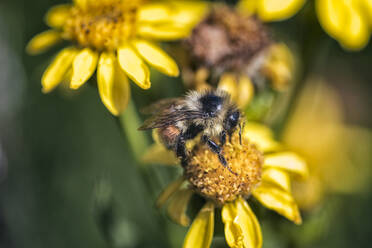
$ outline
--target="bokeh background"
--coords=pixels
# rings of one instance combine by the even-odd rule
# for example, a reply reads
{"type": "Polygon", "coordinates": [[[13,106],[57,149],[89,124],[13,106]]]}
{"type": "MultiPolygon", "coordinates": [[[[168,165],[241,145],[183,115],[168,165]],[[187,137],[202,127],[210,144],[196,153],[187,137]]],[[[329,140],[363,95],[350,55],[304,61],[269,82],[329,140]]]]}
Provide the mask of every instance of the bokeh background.
{"type": "MultiPolygon", "coordinates": [[[[44,69],[58,48],[39,56],[28,56],[25,52],[25,46],[32,36],[46,29],[42,20],[47,8],[64,1],[38,0],[0,0],[0,247],[164,247],[171,246],[179,248],[186,230],[171,223],[154,208],[155,195],[180,171],[174,168],[159,167],[149,172],[136,164],[131,148],[117,121],[109,113],[100,101],[97,90],[89,85],[76,92],[72,92],[62,87],[48,95],[41,93],[40,78],[44,69]],[[144,170],[155,182],[145,182],[141,176],[144,170]]],[[[303,58],[311,57],[305,65],[304,72],[308,75],[321,75],[340,97],[347,124],[372,128],[371,108],[372,104],[372,44],[359,52],[346,52],[322,31],[315,17],[302,20],[308,13],[303,9],[294,19],[270,25],[273,29],[299,51],[303,58]]],[[[312,225],[291,228],[292,224],[282,219],[283,225],[266,224],[274,215],[267,215],[263,222],[264,247],[369,247],[372,227],[372,195],[368,185],[363,191],[354,194],[329,196],[316,211],[321,213],[310,219],[312,225]],[[282,238],[282,233],[291,237],[282,238]]],[[[151,90],[144,92],[131,83],[134,102],[140,107],[160,98],[179,95],[184,92],[180,79],[170,79],[152,72],[154,84],[151,90]]],[[[295,91],[300,92],[304,85],[298,84],[295,91]]],[[[338,178],[341,185],[345,178],[338,178]]],[[[361,146],[356,139],[355,146],[361,146]]]]}

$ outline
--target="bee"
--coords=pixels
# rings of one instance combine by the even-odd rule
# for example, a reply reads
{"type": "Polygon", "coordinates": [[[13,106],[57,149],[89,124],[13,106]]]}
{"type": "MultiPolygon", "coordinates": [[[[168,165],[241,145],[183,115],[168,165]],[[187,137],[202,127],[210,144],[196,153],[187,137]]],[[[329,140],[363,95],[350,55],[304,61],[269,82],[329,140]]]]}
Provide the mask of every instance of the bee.
{"type": "Polygon", "coordinates": [[[222,147],[225,143],[228,135],[231,141],[231,136],[239,125],[239,136],[241,144],[241,112],[233,102],[227,92],[219,90],[210,90],[205,92],[190,91],[185,97],[165,99],[151,105],[143,110],[144,113],[152,114],[152,117],[146,120],[139,130],[157,129],[161,141],[168,149],[173,150],[180,159],[183,166],[187,164],[189,157],[186,147],[186,141],[193,139],[199,134],[201,134],[201,141],[207,145],[213,153],[217,154],[218,158],[222,165],[231,171],[227,164],[226,160],[222,153],[222,147]],[[219,139],[219,145],[214,141],[219,139]]]}

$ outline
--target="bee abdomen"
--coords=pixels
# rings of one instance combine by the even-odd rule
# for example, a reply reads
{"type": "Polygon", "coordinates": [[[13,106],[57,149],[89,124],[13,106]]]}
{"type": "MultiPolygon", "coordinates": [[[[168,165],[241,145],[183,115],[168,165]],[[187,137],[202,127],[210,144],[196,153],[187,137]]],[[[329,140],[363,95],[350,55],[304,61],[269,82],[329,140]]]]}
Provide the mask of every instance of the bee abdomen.
{"type": "Polygon", "coordinates": [[[158,129],[159,136],[161,140],[168,149],[173,149],[181,132],[180,129],[175,126],[168,126],[163,128],[158,129]]]}

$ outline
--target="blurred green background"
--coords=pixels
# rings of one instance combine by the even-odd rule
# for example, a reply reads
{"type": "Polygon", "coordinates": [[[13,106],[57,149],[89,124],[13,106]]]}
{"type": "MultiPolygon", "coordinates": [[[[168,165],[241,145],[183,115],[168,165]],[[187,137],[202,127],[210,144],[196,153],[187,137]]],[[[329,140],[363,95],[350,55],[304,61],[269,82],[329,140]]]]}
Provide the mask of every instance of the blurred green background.
{"type": "MultiPolygon", "coordinates": [[[[46,29],[42,19],[48,7],[64,1],[33,0],[1,0],[0,5],[0,219],[0,247],[163,247],[173,245],[179,248],[186,230],[171,223],[153,208],[154,197],[179,171],[175,169],[157,167],[156,173],[147,175],[162,183],[142,181],[141,170],[135,162],[131,149],[117,122],[104,107],[95,88],[87,86],[77,92],[72,92],[61,88],[48,95],[41,94],[40,79],[42,72],[58,48],[39,56],[32,57],[25,54],[24,47],[32,36],[46,29]]],[[[325,52],[318,47],[318,41],[327,42],[327,57],[319,57],[308,70],[323,74],[342,97],[348,123],[372,128],[371,108],[372,104],[372,73],[371,69],[372,44],[360,52],[349,53],[344,51],[322,31],[315,20],[303,30],[299,18],[273,25],[284,33],[295,45],[309,34],[319,35],[307,53],[316,54],[325,52]]],[[[271,218],[263,220],[264,247],[369,247],[372,227],[372,195],[367,191],[351,196],[334,196],[323,208],[330,208],[331,216],[324,219],[322,214],[312,220],[316,228],[320,225],[326,228],[318,235],[311,229],[309,237],[299,241],[295,238],[289,242],[279,236],[290,228],[290,235],[300,235],[304,227],[291,227],[289,222],[277,227],[265,223],[271,218]]],[[[132,84],[133,100],[139,107],[163,97],[180,95],[184,91],[179,80],[162,77],[153,73],[154,86],[146,93],[132,84]]]]}

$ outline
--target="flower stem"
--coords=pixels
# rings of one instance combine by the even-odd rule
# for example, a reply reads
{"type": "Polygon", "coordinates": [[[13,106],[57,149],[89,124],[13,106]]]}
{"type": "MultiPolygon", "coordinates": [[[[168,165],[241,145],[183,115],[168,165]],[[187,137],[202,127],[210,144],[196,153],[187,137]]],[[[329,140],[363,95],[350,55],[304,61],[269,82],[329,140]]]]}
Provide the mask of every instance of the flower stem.
{"type": "MultiPolygon", "coordinates": [[[[121,133],[128,142],[138,166],[137,167],[139,173],[142,179],[142,182],[145,188],[146,192],[149,197],[145,197],[148,204],[152,205],[152,200],[156,199],[157,192],[161,184],[159,180],[158,174],[159,172],[151,166],[147,165],[142,162],[142,157],[144,152],[150,145],[149,140],[144,132],[138,131],[138,128],[142,123],[135,106],[134,102],[130,100],[127,107],[126,111],[120,115],[117,119],[121,129],[121,133]]],[[[160,230],[164,229],[165,223],[163,218],[158,214],[154,208],[152,208],[154,219],[160,230]]],[[[159,234],[159,238],[168,246],[169,246],[167,238],[164,233],[160,232],[163,234],[159,234]]]]}
{"type": "Polygon", "coordinates": [[[149,145],[149,141],[144,133],[137,130],[140,125],[141,125],[141,121],[135,108],[134,103],[130,100],[126,110],[123,114],[121,114],[119,118],[121,127],[127,138],[129,142],[135,158],[140,165],[142,165],[141,161],[141,157],[143,153],[149,145]]]}

